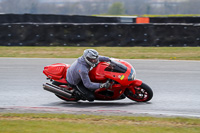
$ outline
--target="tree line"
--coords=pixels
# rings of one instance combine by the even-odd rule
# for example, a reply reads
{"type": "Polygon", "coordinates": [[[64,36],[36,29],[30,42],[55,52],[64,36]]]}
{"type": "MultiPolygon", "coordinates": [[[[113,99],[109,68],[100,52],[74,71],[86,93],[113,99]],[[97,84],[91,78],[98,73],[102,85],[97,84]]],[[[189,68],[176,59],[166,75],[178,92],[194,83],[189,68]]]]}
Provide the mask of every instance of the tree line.
{"type": "Polygon", "coordinates": [[[158,14],[162,15],[169,14],[200,14],[200,1],[198,0],[191,0],[179,2],[175,1],[170,1],[156,2],[153,0],[94,0],[92,1],[80,0],[76,2],[72,2],[68,1],[60,3],[55,3],[57,2],[51,3],[46,3],[40,1],[42,0],[1,0],[0,3],[0,13],[11,13],[22,14],[26,13],[37,14],[56,14],[77,15],[89,15],[98,14],[119,15],[132,15],[153,14],[158,14]]]}

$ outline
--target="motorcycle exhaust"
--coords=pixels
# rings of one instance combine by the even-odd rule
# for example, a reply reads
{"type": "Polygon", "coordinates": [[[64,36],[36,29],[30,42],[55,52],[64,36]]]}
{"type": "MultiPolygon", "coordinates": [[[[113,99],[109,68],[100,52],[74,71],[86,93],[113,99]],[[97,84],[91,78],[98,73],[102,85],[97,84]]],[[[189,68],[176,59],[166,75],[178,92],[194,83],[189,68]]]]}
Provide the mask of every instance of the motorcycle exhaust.
{"type": "Polygon", "coordinates": [[[43,89],[53,93],[67,98],[71,98],[72,94],[69,90],[67,93],[66,89],[64,92],[63,88],[59,87],[58,86],[47,83],[45,84],[43,84],[43,89]]]}

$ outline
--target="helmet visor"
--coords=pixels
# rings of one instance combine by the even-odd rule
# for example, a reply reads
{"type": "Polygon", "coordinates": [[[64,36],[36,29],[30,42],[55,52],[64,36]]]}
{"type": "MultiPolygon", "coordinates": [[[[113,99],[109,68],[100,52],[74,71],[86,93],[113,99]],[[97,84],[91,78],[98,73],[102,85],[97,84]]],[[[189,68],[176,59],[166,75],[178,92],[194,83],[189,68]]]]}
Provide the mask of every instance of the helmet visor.
{"type": "Polygon", "coordinates": [[[98,58],[94,59],[87,57],[87,60],[93,64],[96,64],[98,62],[98,58]]]}

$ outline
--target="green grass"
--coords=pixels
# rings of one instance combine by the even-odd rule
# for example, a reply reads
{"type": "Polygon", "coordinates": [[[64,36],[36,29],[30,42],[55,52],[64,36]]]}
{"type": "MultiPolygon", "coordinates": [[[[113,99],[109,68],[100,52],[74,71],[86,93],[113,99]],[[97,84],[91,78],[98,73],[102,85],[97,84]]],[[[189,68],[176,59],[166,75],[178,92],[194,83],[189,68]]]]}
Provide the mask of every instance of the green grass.
{"type": "Polygon", "coordinates": [[[102,116],[84,115],[56,114],[6,114],[0,113],[0,133],[58,133],[99,133],[128,133],[132,132],[137,133],[177,133],[199,133],[200,129],[200,119],[188,118],[162,118],[150,117],[116,116],[102,116]]]}
{"type": "Polygon", "coordinates": [[[102,55],[115,58],[128,59],[157,59],[178,60],[200,60],[200,47],[8,47],[0,46],[0,57],[7,57],[28,58],[76,58],[82,55],[84,50],[84,49],[91,48],[95,49],[102,55]]]}

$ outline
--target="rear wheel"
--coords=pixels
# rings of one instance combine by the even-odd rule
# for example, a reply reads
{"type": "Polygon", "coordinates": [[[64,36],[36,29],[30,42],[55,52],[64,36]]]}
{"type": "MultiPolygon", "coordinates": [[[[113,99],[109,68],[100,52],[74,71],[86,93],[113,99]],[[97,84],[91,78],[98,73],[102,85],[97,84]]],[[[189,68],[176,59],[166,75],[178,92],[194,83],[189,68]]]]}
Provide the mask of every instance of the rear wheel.
{"type": "Polygon", "coordinates": [[[152,90],[149,86],[144,83],[143,82],[140,86],[136,86],[132,89],[127,88],[125,92],[125,95],[130,99],[134,101],[141,102],[146,102],[152,99],[153,95],[153,91],[152,90]]]}
{"type": "MultiPolygon", "coordinates": [[[[78,101],[80,99],[75,98],[71,97],[73,98],[69,98],[65,97],[55,94],[57,97],[65,101],[78,101]]],[[[62,85],[61,83],[54,81],[51,83],[53,84],[63,88],[67,88],[67,85],[62,85]]],[[[72,87],[71,89],[73,89],[72,87]]],[[[68,88],[68,90],[69,90],[69,89],[68,88]]]]}
{"type": "Polygon", "coordinates": [[[74,101],[76,102],[80,99],[72,98],[68,98],[61,96],[60,96],[56,94],[55,94],[57,97],[65,101],[74,101]]]}

